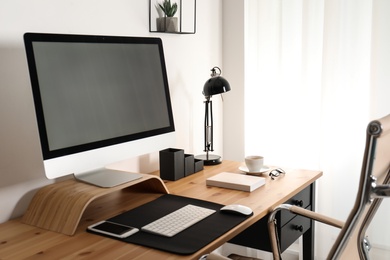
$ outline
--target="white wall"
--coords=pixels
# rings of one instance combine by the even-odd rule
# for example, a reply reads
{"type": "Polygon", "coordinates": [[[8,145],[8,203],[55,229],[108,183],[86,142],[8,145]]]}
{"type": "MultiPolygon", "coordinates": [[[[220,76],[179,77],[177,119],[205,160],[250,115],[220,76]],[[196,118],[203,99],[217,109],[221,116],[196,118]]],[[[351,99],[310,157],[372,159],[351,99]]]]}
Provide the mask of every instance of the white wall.
{"type": "MultiPolygon", "coordinates": [[[[35,121],[26,60],[22,38],[26,31],[37,32],[142,36],[163,38],[165,55],[177,133],[177,148],[183,148],[186,152],[197,154],[203,151],[203,101],[202,88],[210,73],[212,66],[221,66],[222,60],[221,40],[222,36],[222,22],[222,1],[197,0],[197,33],[192,35],[182,35],[149,33],[149,1],[129,0],[98,1],[94,0],[59,0],[55,1],[43,0],[28,1],[16,0],[1,0],[0,5],[0,131],[0,222],[22,215],[36,189],[50,183],[44,176],[35,121]]],[[[153,154],[147,158],[136,158],[130,161],[134,167],[143,172],[148,172],[158,169],[158,154],[153,154]]],[[[222,144],[221,137],[216,136],[216,150],[221,151],[222,144]]],[[[216,131],[221,133],[221,126],[216,131]]]]}
{"type": "Polygon", "coordinates": [[[230,160],[243,161],[245,154],[244,150],[245,146],[244,141],[244,106],[245,102],[244,97],[245,73],[245,61],[246,57],[245,48],[245,13],[245,1],[228,0],[224,0],[223,11],[223,61],[224,75],[231,85],[232,90],[224,95],[224,102],[223,113],[224,118],[223,149],[224,158],[230,160]]]}

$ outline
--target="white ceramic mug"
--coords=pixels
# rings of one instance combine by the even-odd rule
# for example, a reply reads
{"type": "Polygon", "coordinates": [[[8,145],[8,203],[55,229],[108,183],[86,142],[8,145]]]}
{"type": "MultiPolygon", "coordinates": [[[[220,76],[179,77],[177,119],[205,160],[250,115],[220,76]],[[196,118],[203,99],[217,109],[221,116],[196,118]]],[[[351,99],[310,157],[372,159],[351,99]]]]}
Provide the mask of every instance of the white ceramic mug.
{"type": "Polygon", "coordinates": [[[254,155],[250,155],[252,156],[246,156],[245,159],[245,163],[247,167],[249,172],[259,172],[263,166],[264,161],[264,157],[262,156],[254,155]]]}

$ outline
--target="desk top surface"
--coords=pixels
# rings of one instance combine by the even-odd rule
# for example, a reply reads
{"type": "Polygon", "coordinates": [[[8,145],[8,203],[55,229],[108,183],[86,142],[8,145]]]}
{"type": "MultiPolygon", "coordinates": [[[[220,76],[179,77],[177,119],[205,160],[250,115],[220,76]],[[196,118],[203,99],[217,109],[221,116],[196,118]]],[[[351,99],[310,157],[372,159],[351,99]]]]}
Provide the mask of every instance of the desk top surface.
{"type": "MultiPolygon", "coordinates": [[[[268,214],[270,210],[298,193],[315,181],[322,175],[320,171],[285,169],[287,174],[272,180],[267,176],[265,185],[252,192],[246,192],[215,187],[210,187],[205,184],[207,178],[224,171],[241,173],[238,168],[242,163],[229,161],[224,161],[218,166],[208,166],[202,171],[177,181],[167,181],[166,185],[170,193],[209,201],[222,204],[243,204],[253,209],[254,215],[193,255],[185,256],[175,255],[161,251],[119,241],[85,232],[87,226],[98,221],[109,218],[153,200],[162,194],[151,191],[145,191],[141,185],[132,186],[123,190],[117,191],[98,199],[90,204],[84,213],[74,236],[70,236],[23,224],[17,219],[0,224],[0,259],[22,259],[29,258],[52,259],[67,258],[71,259],[85,257],[111,259],[197,259],[202,255],[210,252],[232,238],[251,225],[268,214]]],[[[158,175],[158,171],[151,174],[158,175]]]]}

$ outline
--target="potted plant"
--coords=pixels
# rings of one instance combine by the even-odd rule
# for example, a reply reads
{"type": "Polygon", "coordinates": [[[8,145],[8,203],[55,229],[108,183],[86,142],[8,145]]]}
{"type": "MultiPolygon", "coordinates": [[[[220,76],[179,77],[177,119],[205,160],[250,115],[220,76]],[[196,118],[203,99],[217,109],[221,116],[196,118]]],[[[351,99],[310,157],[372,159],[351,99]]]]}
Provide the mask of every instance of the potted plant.
{"type": "Polygon", "coordinates": [[[164,14],[164,16],[162,17],[157,18],[157,31],[176,32],[178,31],[178,18],[173,16],[176,14],[177,10],[177,3],[171,3],[171,0],[165,0],[161,3],[158,3],[158,5],[156,5],[157,11],[158,9],[159,14],[164,14]]]}

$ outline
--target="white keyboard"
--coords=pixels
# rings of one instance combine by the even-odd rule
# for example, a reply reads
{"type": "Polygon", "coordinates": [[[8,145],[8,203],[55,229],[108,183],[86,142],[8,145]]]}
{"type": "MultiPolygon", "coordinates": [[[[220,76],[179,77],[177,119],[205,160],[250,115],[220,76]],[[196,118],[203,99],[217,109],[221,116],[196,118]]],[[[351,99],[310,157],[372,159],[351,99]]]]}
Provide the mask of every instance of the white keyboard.
{"type": "Polygon", "coordinates": [[[209,216],[215,212],[217,212],[214,210],[189,204],[152,222],[142,227],[141,230],[162,236],[171,237],[191,226],[209,216]]]}

